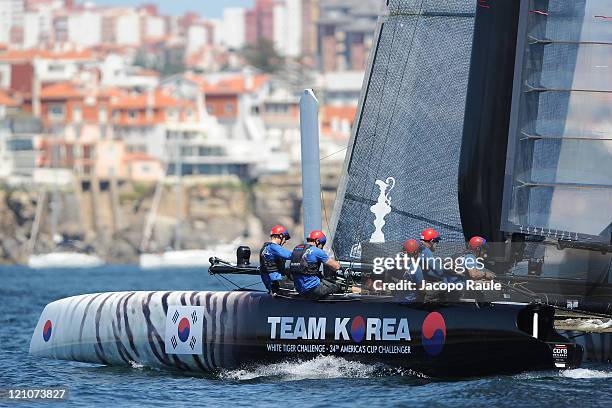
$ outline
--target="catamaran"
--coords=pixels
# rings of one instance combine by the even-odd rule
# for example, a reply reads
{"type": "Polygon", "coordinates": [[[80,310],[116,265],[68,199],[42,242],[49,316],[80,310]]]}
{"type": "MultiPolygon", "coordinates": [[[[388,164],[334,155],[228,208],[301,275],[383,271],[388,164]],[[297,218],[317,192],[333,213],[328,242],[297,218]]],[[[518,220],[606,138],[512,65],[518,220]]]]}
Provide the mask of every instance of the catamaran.
{"type": "MultiPolygon", "coordinates": [[[[610,105],[601,102],[611,92],[609,69],[598,75],[593,62],[608,55],[611,41],[605,20],[592,17],[611,15],[610,2],[590,0],[467,1],[389,0],[388,13],[380,17],[331,223],[333,252],[346,268],[342,273],[351,289],[318,302],[300,298],[289,286],[278,295],[244,289],[229,292],[189,291],[100,293],[61,299],[46,306],[33,333],[30,349],[31,355],[111,365],[141,364],[177,370],[213,372],[222,369],[331,355],[418,372],[433,377],[463,377],[534,370],[574,368],[584,360],[605,361],[610,359],[611,197],[610,105]],[[410,301],[381,293],[367,293],[357,279],[366,276],[371,255],[435,225],[447,243],[461,251],[468,237],[480,234],[496,244],[487,262],[505,288],[498,299],[459,298],[410,301]],[[578,147],[599,167],[575,162],[578,147]]],[[[301,107],[304,225],[307,231],[321,226],[321,213],[316,100],[310,90],[302,96],[301,107]]],[[[249,262],[248,249],[239,247],[235,263],[211,258],[211,273],[259,273],[249,262]]]]}

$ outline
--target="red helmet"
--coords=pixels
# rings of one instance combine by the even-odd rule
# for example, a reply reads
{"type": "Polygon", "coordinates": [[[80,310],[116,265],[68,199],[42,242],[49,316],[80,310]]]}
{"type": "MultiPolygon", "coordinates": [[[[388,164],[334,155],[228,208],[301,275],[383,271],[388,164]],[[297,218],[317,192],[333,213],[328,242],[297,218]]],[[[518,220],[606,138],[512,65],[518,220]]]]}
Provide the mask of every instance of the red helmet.
{"type": "Polygon", "coordinates": [[[487,243],[486,239],[483,238],[479,236],[473,236],[469,241],[468,245],[470,249],[474,250],[478,249],[482,247],[487,243]]]}
{"type": "Polygon", "coordinates": [[[403,243],[403,246],[405,250],[408,254],[413,254],[417,252],[419,248],[419,244],[416,240],[412,239],[409,239],[403,243]]]}
{"type": "Polygon", "coordinates": [[[308,236],[308,239],[314,241],[314,240],[318,240],[321,244],[325,244],[326,242],[326,236],[322,231],[318,230],[312,230],[308,236]]]}
{"type": "Polygon", "coordinates": [[[273,236],[277,235],[282,237],[289,241],[290,236],[289,232],[284,226],[280,225],[275,225],[271,230],[270,235],[273,236]]]}
{"type": "Polygon", "coordinates": [[[420,239],[424,241],[428,241],[439,242],[440,238],[439,234],[435,229],[431,228],[424,229],[421,233],[420,239]]]}

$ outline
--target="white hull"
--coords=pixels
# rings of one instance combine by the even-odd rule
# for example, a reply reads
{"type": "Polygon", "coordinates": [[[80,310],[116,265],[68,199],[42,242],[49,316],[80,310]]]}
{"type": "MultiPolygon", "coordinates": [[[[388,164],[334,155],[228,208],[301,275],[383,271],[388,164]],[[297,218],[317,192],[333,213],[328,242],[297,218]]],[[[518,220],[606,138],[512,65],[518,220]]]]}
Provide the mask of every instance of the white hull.
{"type": "Polygon", "coordinates": [[[35,269],[54,268],[93,268],[101,266],[105,264],[103,260],[96,256],[92,255],[74,252],[56,252],[52,253],[28,256],[28,266],[35,269]]]}
{"type": "Polygon", "coordinates": [[[197,267],[208,268],[210,265],[209,258],[214,256],[222,259],[233,260],[236,255],[232,252],[236,250],[232,246],[232,251],[215,249],[201,250],[185,250],[169,251],[158,254],[141,254],[139,260],[139,266],[143,269],[176,268],[184,268],[197,267]]]}

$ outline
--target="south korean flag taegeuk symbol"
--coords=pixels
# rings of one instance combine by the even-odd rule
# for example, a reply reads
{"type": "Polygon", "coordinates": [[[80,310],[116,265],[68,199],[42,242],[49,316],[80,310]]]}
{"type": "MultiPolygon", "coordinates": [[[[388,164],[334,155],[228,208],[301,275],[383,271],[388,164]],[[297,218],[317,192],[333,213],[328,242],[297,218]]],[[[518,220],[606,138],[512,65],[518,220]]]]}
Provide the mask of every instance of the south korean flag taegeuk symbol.
{"type": "Polygon", "coordinates": [[[166,320],[165,343],[165,352],[168,354],[202,354],[203,313],[205,307],[201,306],[169,306],[166,320]]]}

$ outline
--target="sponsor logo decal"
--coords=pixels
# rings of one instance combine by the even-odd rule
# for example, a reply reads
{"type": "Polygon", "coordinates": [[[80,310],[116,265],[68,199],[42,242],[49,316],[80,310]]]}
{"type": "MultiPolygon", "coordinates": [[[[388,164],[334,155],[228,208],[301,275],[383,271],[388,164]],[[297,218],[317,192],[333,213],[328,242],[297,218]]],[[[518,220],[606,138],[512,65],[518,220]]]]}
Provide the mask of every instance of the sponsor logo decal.
{"type": "Polygon", "coordinates": [[[43,339],[46,343],[47,342],[50,340],[52,333],[52,322],[49,320],[47,320],[44,325],[42,332],[43,339]]]}
{"type": "Polygon", "coordinates": [[[271,353],[283,353],[295,355],[300,355],[304,353],[325,354],[411,354],[409,323],[407,318],[389,317],[379,318],[356,315],[352,317],[314,317],[292,316],[268,316],[267,321],[269,328],[269,340],[266,344],[266,350],[271,353]]]}
{"type": "Polygon", "coordinates": [[[267,322],[270,328],[270,340],[294,340],[298,339],[307,340],[325,340],[328,322],[333,322],[333,340],[360,342],[364,340],[369,341],[391,341],[410,340],[408,318],[365,318],[361,316],[347,317],[337,317],[332,320],[324,317],[313,317],[269,316],[267,322]]]}
{"type": "Polygon", "coordinates": [[[439,312],[431,312],[425,318],[422,325],[422,344],[426,353],[432,356],[435,356],[441,353],[444,347],[446,335],[446,327],[444,318],[439,312]]]}
{"type": "Polygon", "coordinates": [[[202,338],[203,334],[204,306],[169,306],[166,319],[165,344],[165,352],[169,354],[202,354],[203,344],[202,338]]]}
{"type": "Polygon", "coordinates": [[[552,349],[553,358],[556,368],[565,368],[567,363],[568,353],[568,349],[567,345],[560,344],[556,344],[552,349]]]}

